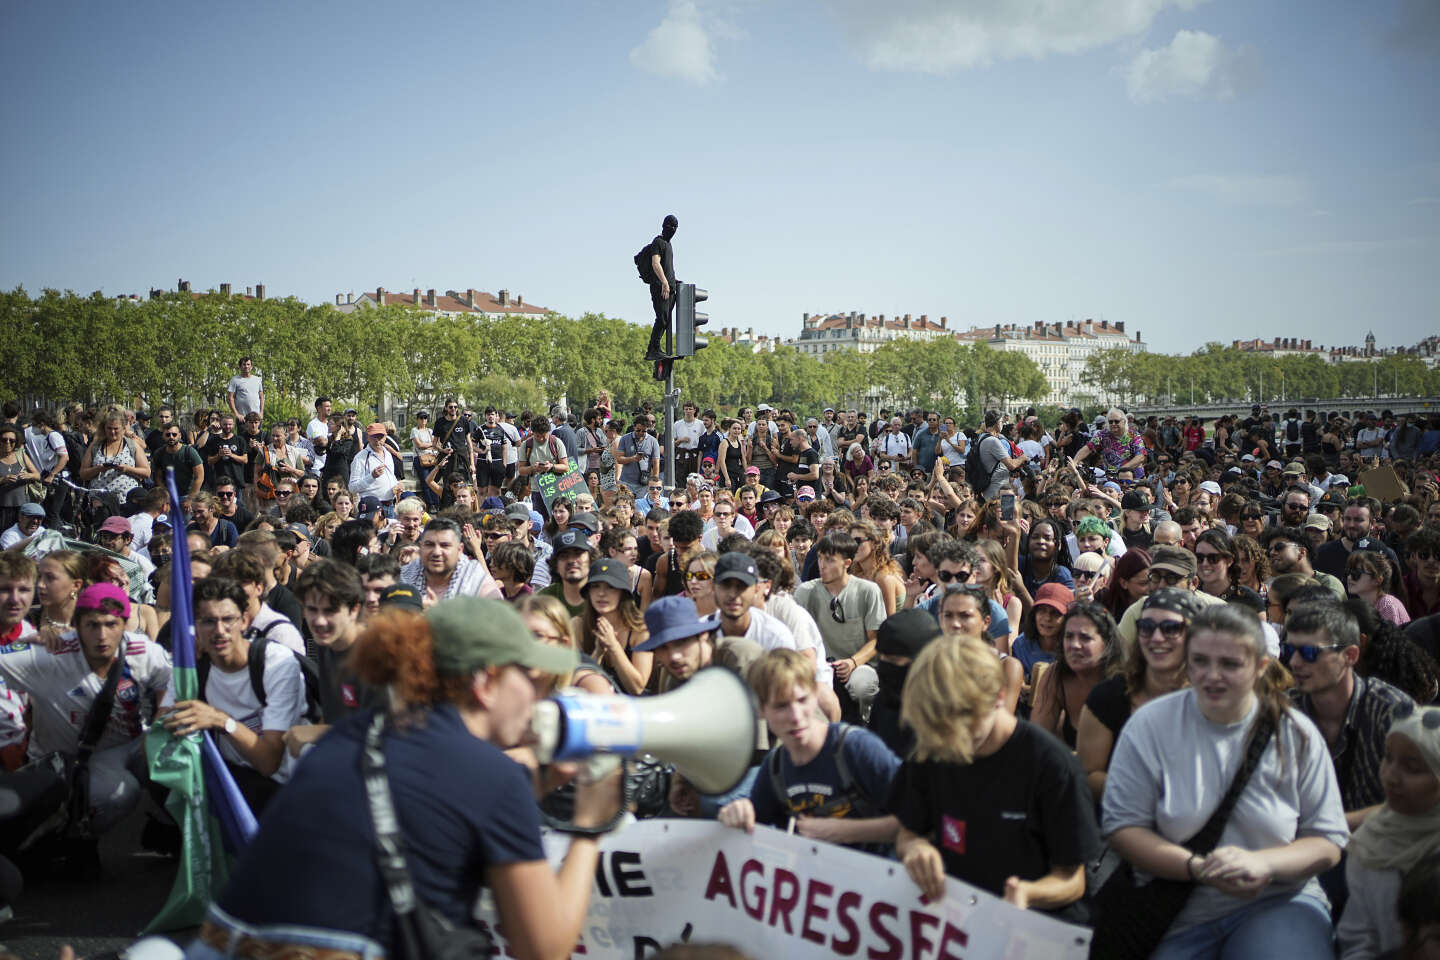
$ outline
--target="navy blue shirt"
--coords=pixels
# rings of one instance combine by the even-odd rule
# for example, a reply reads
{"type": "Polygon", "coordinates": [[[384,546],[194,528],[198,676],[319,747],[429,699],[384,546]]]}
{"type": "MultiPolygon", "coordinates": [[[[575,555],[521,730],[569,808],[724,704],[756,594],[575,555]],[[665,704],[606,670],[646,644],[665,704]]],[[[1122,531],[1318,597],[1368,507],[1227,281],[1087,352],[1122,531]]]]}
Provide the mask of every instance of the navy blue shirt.
{"type": "MultiPolygon", "coordinates": [[[[301,759],[291,780],[267,806],[257,835],[241,857],[218,906],[238,919],[255,925],[294,924],[358,933],[372,938],[391,951],[392,910],[375,861],[373,832],[360,769],[361,748],[373,711],[364,710],[341,722],[301,759]]],[[[431,710],[422,725],[393,730],[386,738],[386,763],[394,804],[407,846],[407,860],[420,899],[458,925],[468,924],[488,866],[543,860],[538,809],[527,772],[493,745],[470,734],[453,706],[431,710]]]]}
{"type": "Polygon", "coordinates": [[[862,728],[852,728],[843,745],[847,767],[861,800],[873,809],[859,812],[843,795],[842,780],[835,758],[841,724],[831,723],[824,746],[814,759],[802,766],[795,766],[783,746],[778,747],[779,765],[786,795],[782,801],[779,790],[780,786],[770,774],[769,757],[756,778],[751,794],[757,822],[783,828],[792,815],[803,815],[841,817],[882,815],[892,782],[902,762],[876,735],[862,728]]]}

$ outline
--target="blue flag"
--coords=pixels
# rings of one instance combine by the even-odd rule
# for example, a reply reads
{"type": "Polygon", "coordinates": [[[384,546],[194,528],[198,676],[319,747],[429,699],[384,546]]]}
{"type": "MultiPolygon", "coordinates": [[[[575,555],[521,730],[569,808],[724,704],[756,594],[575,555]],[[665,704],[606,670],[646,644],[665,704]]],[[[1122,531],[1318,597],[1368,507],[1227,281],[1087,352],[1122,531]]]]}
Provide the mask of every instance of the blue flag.
{"type": "MultiPolygon", "coordinates": [[[[157,722],[146,735],[146,747],[152,781],[171,789],[166,808],[182,831],[182,847],[176,879],[169,898],[145,932],[178,929],[200,925],[209,904],[223,891],[231,862],[257,830],[256,820],[207,731],[178,737],[157,722]]],[[[169,495],[173,545],[171,568],[171,636],[174,698],[177,703],[199,698],[190,563],[187,534],[173,468],[167,468],[166,484],[169,495]]]]}

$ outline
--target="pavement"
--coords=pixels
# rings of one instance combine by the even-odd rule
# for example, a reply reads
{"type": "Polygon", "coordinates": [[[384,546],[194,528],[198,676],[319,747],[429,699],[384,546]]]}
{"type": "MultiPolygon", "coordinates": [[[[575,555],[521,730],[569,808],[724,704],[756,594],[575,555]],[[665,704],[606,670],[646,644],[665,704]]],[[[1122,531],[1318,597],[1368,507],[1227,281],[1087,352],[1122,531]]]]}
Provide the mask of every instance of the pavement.
{"type": "MultiPolygon", "coordinates": [[[[14,918],[0,926],[0,947],[25,960],[57,960],[62,944],[71,944],[78,959],[109,960],[135,941],[169,896],[176,872],[176,860],[141,850],[139,840],[148,802],[103,837],[100,844],[101,877],[84,882],[59,876],[25,876],[25,890],[13,906],[14,918]]],[[[168,933],[168,937],[184,946],[193,936],[194,930],[168,933]]]]}

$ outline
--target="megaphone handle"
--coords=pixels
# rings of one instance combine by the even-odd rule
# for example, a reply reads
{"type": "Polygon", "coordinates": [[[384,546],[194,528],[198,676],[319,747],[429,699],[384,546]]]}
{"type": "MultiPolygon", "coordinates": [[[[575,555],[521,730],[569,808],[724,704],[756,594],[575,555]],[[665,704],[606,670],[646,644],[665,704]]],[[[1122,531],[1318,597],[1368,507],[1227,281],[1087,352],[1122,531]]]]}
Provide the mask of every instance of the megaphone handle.
{"type": "Polygon", "coordinates": [[[624,759],[621,755],[609,754],[594,754],[580,764],[577,778],[578,782],[587,784],[596,782],[605,778],[613,771],[624,763],[624,759]]]}

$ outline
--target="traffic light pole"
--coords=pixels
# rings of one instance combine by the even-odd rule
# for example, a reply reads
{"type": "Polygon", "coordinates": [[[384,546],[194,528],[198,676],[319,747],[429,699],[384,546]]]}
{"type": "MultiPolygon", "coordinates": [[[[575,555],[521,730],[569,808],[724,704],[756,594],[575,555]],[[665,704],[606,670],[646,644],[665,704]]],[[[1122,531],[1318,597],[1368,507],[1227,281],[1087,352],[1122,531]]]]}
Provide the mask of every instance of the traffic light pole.
{"type": "Polygon", "coordinates": [[[674,367],[672,362],[665,383],[664,423],[666,440],[664,455],[664,481],[665,493],[668,498],[676,488],[675,465],[675,442],[674,431],[675,417],[679,391],[675,388],[674,377],[674,367]]]}

